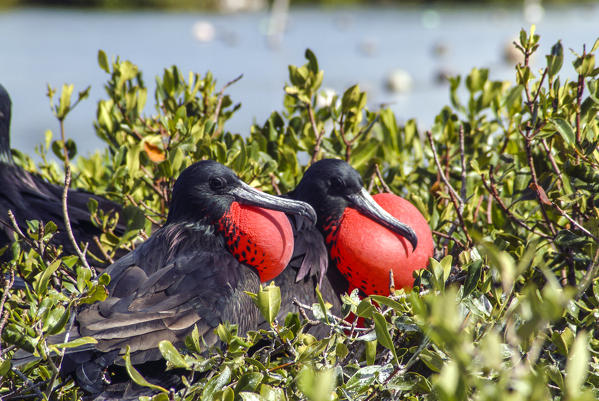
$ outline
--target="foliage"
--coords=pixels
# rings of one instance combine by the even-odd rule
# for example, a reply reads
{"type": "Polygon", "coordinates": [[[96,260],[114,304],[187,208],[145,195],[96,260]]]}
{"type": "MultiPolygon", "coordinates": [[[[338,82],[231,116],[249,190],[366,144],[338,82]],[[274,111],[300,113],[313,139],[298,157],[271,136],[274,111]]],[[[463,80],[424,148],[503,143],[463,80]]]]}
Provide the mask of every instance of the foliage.
{"type": "MultiPolygon", "coordinates": [[[[563,46],[556,42],[541,71],[534,71],[527,63],[541,39],[533,32],[522,31],[516,47],[524,54],[524,62],[516,67],[514,82],[490,81],[487,69],[473,69],[467,76],[450,79],[450,104],[439,112],[431,129],[423,133],[412,119],[402,126],[389,109],[367,110],[367,94],[356,85],[326,102],[318,94],[324,76],[313,53],[307,49],[305,66],[290,66],[282,111],[273,112],[264,124],[255,124],[247,137],[226,131],[226,122],[238,108],[224,92],[228,84],[218,93],[213,75],[188,74],[187,80],[176,67],[167,68],[157,82],[152,115],[142,113],[148,95],[141,72],[133,63],[99,54],[99,66],[107,73],[106,98],[98,103],[96,130],[108,148],[88,158],[78,157],[73,168],[73,185],[109,196],[146,216],[133,212],[125,240],[111,233],[111,216],[96,216],[105,233],[102,240],[110,256],[116,247],[134,247],[137,236],[145,237],[165,219],[173,179],[186,165],[203,158],[215,159],[233,168],[244,180],[266,191],[285,192],[295,187],[308,163],[323,157],[345,158],[361,173],[370,190],[390,190],[406,197],[424,213],[436,237],[436,252],[428,269],[419,273],[413,291],[398,290],[391,297],[373,296],[360,300],[356,293],[344,296],[344,310],[360,318],[344,320],[327,313],[325,300],[302,307],[314,316],[315,321],[306,320],[307,314],[290,314],[282,322],[274,320],[281,298],[277,287],[267,286],[251,296],[271,326],[266,330],[238,333],[235,326],[223,324],[216,331],[224,346],[206,351],[196,331],[189,337],[183,350],[163,341],[159,348],[171,367],[188,369],[183,389],[173,394],[157,386],[155,400],[337,400],[407,399],[474,400],[591,400],[599,397],[599,343],[596,330],[599,311],[599,146],[599,69],[594,63],[599,41],[575,56],[576,81],[565,80],[559,75],[564,65],[563,46]],[[309,333],[312,324],[328,325],[331,335],[319,340],[309,333]]],[[[16,256],[2,270],[30,281],[30,289],[15,289],[7,279],[0,304],[2,340],[0,396],[10,399],[27,394],[56,399],[77,399],[82,393],[71,381],[57,377],[61,349],[48,340],[49,335],[64,335],[76,306],[104,298],[107,276],[95,277],[78,256],[64,255],[47,244],[56,226],[33,222],[10,250],[16,256]],[[32,351],[41,359],[17,368],[10,363],[17,349],[32,351]],[[36,246],[21,247],[27,236],[36,246]]],[[[68,170],[77,148],[64,137],[55,142],[48,134],[38,172],[54,182],[62,182],[60,169],[44,156],[49,148],[55,150],[68,170]]],[[[139,385],[149,385],[128,361],[126,370],[139,385]]],[[[71,91],[67,86],[55,111],[63,110],[71,91]]],[[[34,169],[33,163],[21,154],[22,164],[34,169]]]]}

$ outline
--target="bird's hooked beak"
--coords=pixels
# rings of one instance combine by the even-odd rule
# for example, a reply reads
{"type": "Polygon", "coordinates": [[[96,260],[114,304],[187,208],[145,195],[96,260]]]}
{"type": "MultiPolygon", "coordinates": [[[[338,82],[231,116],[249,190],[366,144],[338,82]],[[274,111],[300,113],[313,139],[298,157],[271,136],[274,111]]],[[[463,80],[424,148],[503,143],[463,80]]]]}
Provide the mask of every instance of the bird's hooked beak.
{"type": "Polygon", "coordinates": [[[260,207],[297,215],[307,218],[313,226],[316,224],[317,216],[313,208],[308,203],[296,200],[271,195],[257,190],[253,188],[245,183],[241,182],[241,184],[229,192],[234,196],[236,201],[242,204],[260,207]]]}
{"type": "Polygon", "coordinates": [[[408,240],[412,245],[414,250],[416,249],[418,241],[417,235],[412,228],[398,220],[380,206],[363,187],[359,193],[352,194],[347,196],[352,207],[381,225],[402,236],[408,240]]]}

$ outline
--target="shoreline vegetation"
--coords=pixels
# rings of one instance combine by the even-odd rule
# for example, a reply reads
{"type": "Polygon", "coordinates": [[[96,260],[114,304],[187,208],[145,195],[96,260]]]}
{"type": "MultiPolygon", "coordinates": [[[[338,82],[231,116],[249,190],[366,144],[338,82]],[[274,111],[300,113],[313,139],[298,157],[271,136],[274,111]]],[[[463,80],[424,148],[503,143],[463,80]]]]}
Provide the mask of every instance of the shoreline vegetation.
{"type": "Polygon", "coordinates": [[[431,7],[439,6],[478,7],[485,5],[504,6],[512,8],[524,7],[528,2],[545,6],[574,5],[593,4],[594,0],[530,0],[526,1],[520,0],[484,0],[480,1],[468,0],[455,1],[451,0],[374,0],[289,0],[285,1],[271,0],[138,0],[20,0],[0,0],[0,10],[13,7],[50,7],[107,10],[159,10],[182,11],[194,10],[198,11],[235,12],[263,11],[278,7],[299,7],[314,6],[331,8],[362,7],[412,7],[416,6],[431,7]]]}

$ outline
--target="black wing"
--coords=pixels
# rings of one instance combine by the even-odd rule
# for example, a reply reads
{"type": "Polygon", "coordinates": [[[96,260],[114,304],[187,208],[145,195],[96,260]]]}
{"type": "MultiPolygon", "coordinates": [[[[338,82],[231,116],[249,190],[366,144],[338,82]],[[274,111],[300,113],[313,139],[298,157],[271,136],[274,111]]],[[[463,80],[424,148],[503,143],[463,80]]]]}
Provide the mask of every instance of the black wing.
{"type": "MultiPolygon", "coordinates": [[[[57,224],[59,232],[53,239],[54,245],[62,245],[68,253],[75,253],[65,229],[62,208],[62,199],[63,187],[48,183],[38,176],[30,173],[11,163],[4,162],[0,164],[0,186],[5,189],[0,196],[0,218],[9,225],[7,216],[8,210],[12,210],[18,224],[22,231],[26,231],[26,220],[40,220],[45,223],[51,220],[57,224]]],[[[68,195],[68,208],[71,225],[76,240],[80,243],[88,243],[90,251],[97,256],[101,256],[100,250],[93,240],[94,236],[98,236],[103,232],[91,222],[89,209],[87,205],[90,199],[95,199],[98,203],[98,207],[106,213],[117,212],[120,218],[115,231],[116,235],[122,235],[126,230],[126,224],[123,217],[121,205],[99,196],[80,190],[69,190],[68,195]]],[[[3,225],[0,237],[0,247],[9,244],[12,238],[10,227],[3,225]]]]}
{"type": "Polygon", "coordinates": [[[122,355],[128,345],[131,349],[132,363],[136,364],[160,358],[160,354],[156,348],[161,339],[181,344],[196,326],[208,345],[216,343],[214,328],[224,321],[238,324],[240,333],[257,326],[259,319],[258,311],[245,291],[257,292],[259,284],[259,278],[250,268],[240,264],[232,255],[223,250],[219,252],[201,251],[180,256],[148,275],[139,265],[130,265],[123,269],[110,286],[110,297],[81,311],[77,318],[81,335],[94,337],[98,342],[96,349],[102,352],[118,351],[122,355]]]}
{"type": "Polygon", "coordinates": [[[341,292],[336,290],[334,285],[337,280],[334,273],[335,268],[329,269],[329,261],[328,252],[323,238],[318,229],[295,218],[290,218],[294,234],[295,245],[292,258],[287,268],[273,281],[280,287],[282,299],[279,318],[283,318],[290,312],[297,312],[297,307],[292,303],[295,298],[302,304],[311,305],[318,302],[315,290],[317,284],[325,301],[332,304],[331,312],[338,315],[341,311],[341,302],[339,296],[341,292]]]}

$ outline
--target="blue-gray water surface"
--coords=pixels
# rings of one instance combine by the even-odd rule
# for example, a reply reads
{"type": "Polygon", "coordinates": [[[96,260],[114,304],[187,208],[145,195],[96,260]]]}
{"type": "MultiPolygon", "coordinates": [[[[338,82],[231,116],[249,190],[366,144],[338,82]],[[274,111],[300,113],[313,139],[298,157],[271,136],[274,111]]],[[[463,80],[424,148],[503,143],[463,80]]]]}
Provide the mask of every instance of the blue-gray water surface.
{"type": "MultiPolygon", "coordinates": [[[[47,84],[58,88],[64,83],[74,83],[76,92],[91,84],[91,95],[66,120],[66,135],[77,140],[80,152],[88,153],[103,146],[93,130],[96,102],[105,96],[102,85],[108,76],[97,66],[97,51],[102,48],[111,58],[117,55],[139,65],[152,91],[155,76],[161,74],[162,68],[177,64],[183,73],[212,71],[218,81],[217,88],[243,73],[243,79],[226,90],[234,100],[242,103],[242,108],[228,125],[229,130],[246,134],[254,121],[263,123],[271,111],[282,108],[283,88],[287,78],[289,64],[304,64],[304,49],[312,48],[325,72],[324,87],[341,91],[357,82],[368,91],[370,106],[376,108],[379,103],[391,103],[401,122],[415,117],[423,128],[429,126],[435,115],[448,101],[448,87],[434,79],[439,71],[465,75],[473,67],[489,67],[493,79],[513,79],[513,68],[503,60],[504,46],[514,40],[521,28],[530,28],[520,9],[480,8],[422,8],[292,9],[279,47],[269,46],[265,33],[270,18],[267,12],[228,15],[185,12],[118,12],[39,9],[17,9],[0,11],[0,82],[10,91],[13,101],[12,146],[32,155],[35,146],[43,141],[45,131],[51,129],[57,138],[58,125],[51,113],[45,93],[47,84]],[[401,94],[385,91],[385,78],[397,68],[406,71],[412,78],[411,90],[401,94]],[[194,34],[194,27],[199,21],[214,28],[214,41],[200,42],[194,34]]],[[[565,47],[580,51],[585,43],[589,49],[599,35],[599,5],[546,9],[543,19],[537,23],[537,31],[541,36],[541,52],[546,52],[560,38],[565,47]]],[[[536,68],[543,67],[544,57],[536,57],[536,68]]],[[[571,64],[565,64],[564,71],[573,77],[571,64]]]]}

